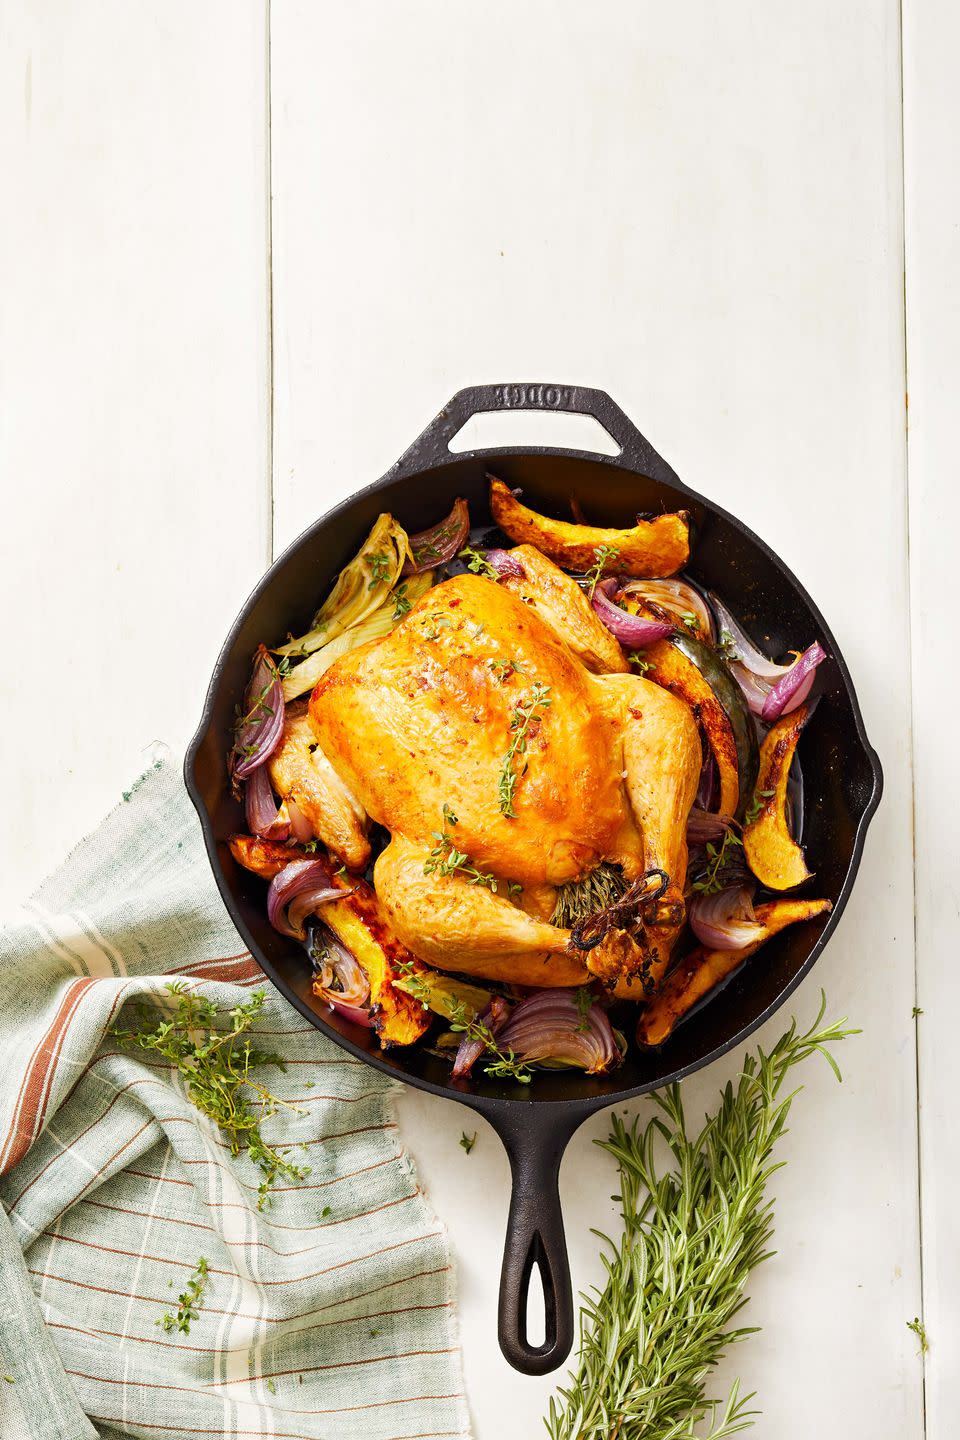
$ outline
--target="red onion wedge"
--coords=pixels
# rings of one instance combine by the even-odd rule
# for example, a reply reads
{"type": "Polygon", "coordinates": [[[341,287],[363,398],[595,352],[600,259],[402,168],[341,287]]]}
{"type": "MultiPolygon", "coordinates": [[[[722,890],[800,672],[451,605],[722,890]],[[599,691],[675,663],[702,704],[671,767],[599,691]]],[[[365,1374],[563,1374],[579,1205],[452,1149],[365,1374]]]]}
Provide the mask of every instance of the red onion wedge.
{"type": "Polygon", "coordinates": [[[500,548],[495,548],[484,552],[485,561],[502,577],[517,578],[524,578],[525,572],[521,563],[511,552],[500,548]]]}
{"type": "Polygon", "coordinates": [[[286,806],[277,807],[267,768],[263,766],[253,771],[244,784],[244,805],[247,827],[251,833],[264,838],[281,842],[288,840],[290,829],[290,820],[286,806]]]}
{"type": "MultiPolygon", "coordinates": [[[[482,1041],[469,1038],[465,1035],[458,1048],[452,1071],[452,1078],[463,1078],[469,1075],[473,1066],[487,1048],[482,1041]]],[[[484,1025],[493,1037],[498,1035],[509,1015],[509,1005],[503,997],[494,995],[490,1002],[478,1017],[478,1023],[484,1025]]]]}
{"type": "Polygon", "coordinates": [[[305,919],[322,905],[351,892],[335,885],[326,862],[318,858],[294,861],[278,873],[270,883],[267,896],[267,908],[269,921],[280,933],[301,940],[305,938],[305,919]]]}
{"type": "Polygon", "coordinates": [[[648,602],[676,615],[682,625],[688,617],[694,617],[699,635],[707,641],[712,641],[714,634],[713,618],[706,602],[698,590],[687,582],[677,579],[624,579],[620,594],[636,594],[648,602]]]}
{"type": "Polygon", "coordinates": [[[815,668],[827,657],[819,642],[814,642],[798,659],[785,675],[775,683],[764,701],[761,711],[761,720],[771,724],[785,714],[790,713],[806,700],[813,684],[815,668]]]}
{"type": "Polygon", "coordinates": [[[742,691],[753,714],[770,723],[797,708],[808,696],[812,687],[815,669],[827,656],[817,641],[789,665],[780,665],[771,661],[759,651],[724,604],[714,593],[710,597],[720,625],[721,652],[728,661],[731,671],[742,691]]]}
{"type": "Polygon", "coordinates": [[[402,569],[402,575],[409,575],[432,569],[454,558],[463,546],[469,535],[470,523],[467,501],[462,498],[457,498],[449,515],[437,524],[408,538],[414,562],[407,560],[402,569]]]}
{"type": "Polygon", "coordinates": [[[632,649],[642,648],[674,632],[676,626],[666,621],[652,620],[630,614],[614,603],[611,598],[618,585],[613,578],[599,582],[596,586],[591,601],[593,607],[601,621],[621,644],[632,649]]]}
{"type": "Polygon", "coordinates": [[[622,1055],[606,1012],[593,1001],[581,1011],[575,998],[576,992],[566,989],[552,989],[537,992],[519,1003],[498,1036],[498,1044],[503,1050],[511,1049],[518,1058],[527,1062],[555,1062],[574,1066],[592,1074],[608,1072],[621,1062],[622,1055]]]}
{"type": "Polygon", "coordinates": [[[282,683],[273,660],[265,646],[261,645],[257,651],[252,675],[245,694],[243,715],[239,720],[230,759],[231,774],[236,781],[243,780],[256,771],[274,752],[281,741],[284,723],[284,703],[282,683]]]}
{"type": "Polygon", "coordinates": [[[289,819],[290,838],[302,844],[308,843],[314,836],[313,826],[293,799],[288,798],[284,803],[289,819]]]}
{"type": "Polygon", "coordinates": [[[688,917],[692,929],[703,946],[710,950],[733,951],[742,949],[763,938],[767,932],[764,925],[755,919],[752,901],[753,886],[736,886],[724,889],[714,894],[698,894],[689,907],[688,917]]]}
{"type": "Polygon", "coordinates": [[[688,846],[699,846],[719,838],[730,829],[733,822],[731,817],[707,811],[695,805],[690,811],[688,816],[686,833],[688,846]]]}
{"type": "Polygon", "coordinates": [[[326,926],[317,926],[313,958],[317,973],[313,987],[314,992],[346,1019],[369,1029],[373,1023],[368,1006],[370,991],[369,980],[356,958],[326,926]]]}

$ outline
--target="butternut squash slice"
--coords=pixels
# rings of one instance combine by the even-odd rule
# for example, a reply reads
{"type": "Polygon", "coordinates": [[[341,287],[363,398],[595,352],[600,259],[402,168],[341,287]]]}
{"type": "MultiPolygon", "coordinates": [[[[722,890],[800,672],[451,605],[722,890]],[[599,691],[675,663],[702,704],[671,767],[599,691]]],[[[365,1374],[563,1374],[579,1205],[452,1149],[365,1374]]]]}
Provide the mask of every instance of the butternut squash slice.
{"type": "Polygon", "coordinates": [[[649,668],[645,677],[675,694],[689,705],[698,721],[716,760],[720,787],[719,812],[733,818],[744,809],[753,791],[757,768],[757,748],[756,731],[741,691],[717,653],[692,635],[678,631],[646,648],[643,657],[649,668]]]}
{"type": "Polygon", "coordinates": [[[763,803],[758,815],[742,832],[745,857],[752,872],[767,888],[777,891],[792,889],[812,877],[802,848],[791,836],[786,820],[785,811],[788,777],[799,737],[812,710],[806,703],[775,723],[761,744],[759,774],[756,786],[757,800],[763,803]]]}
{"type": "Polygon", "coordinates": [[[403,973],[401,966],[410,966],[417,973],[425,968],[393,933],[373,888],[364,880],[350,877],[345,883],[354,887],[351,894],[323,906],[322,918],[357,960],[370,982],[370,1002],[373,1025],[383,1048],[413,1044],[426,1032],[431,1022],[431,1015],[421,1002],[398,988],[394,983],[403,973]]]}
{"type": "Polygon", "coordinates": [[[655,1047],[663,1044],[690,1009],[759,949],[770,938],[789,925],[813,919],[832,910],[831,901],[825,900],[784,900],[767,902],[756,907],[754,916],[765,928],[764,936],[743,949],[734,951],[709,950],[699,947],[686,956],[667,977],[658,993],[643,1006],[637,1026],[637,1043],[643,1047],[655,1047]]]}
{"type": "Polygon", "coordinates": [[[672,575],[686,564],[689,558],[689,520],[686,512],[663,514],[626,529],[598,527],[557,520],[539,514],[521,503],[505,483],[490,476],[490,508],[494,521],[515,543],[533,545],[563,568],[587,572],[595,563],[595,552],[603,546],[618,551],[613,564],[618,572],[641,578],[657,578],[672,575]]]}
{"type": "Polygon", "coordinates": [[[243,867],[267,881],[272,880],[285,866],[293,861],[305,858],[302,852],[277,842],[250,835],[236,834],[229,838],[229,848],[235,860],[243,867]]]}

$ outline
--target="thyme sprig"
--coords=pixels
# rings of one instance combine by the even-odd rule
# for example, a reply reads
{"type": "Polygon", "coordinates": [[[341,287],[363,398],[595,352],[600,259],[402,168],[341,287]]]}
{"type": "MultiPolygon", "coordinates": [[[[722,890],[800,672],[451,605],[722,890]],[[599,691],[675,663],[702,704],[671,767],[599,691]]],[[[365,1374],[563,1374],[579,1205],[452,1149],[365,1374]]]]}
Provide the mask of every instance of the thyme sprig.
{"type": "Polygon", "coordinates": [[[517,758],[525,755],[531,727],[552,704],[551,687],[540,682],[534,682],[528,693],[521,698],[514,707],[510,727],[513,738],[503,759],[498,780],[499,811],[509,818],[517,818],[513,806],[516,786],[519,776],[526,768],[526,763],[519,771],[516,765],[517,758]]]}
{"type": "Polygon", "coordinates": [[[523,663],[512,659],[502,659],[490,658],[487,663],[489,668],[499,683],[504,684],[511,675],[523,673],[523,663]]]}
{"type": "Polygon", "coordinates": [[[596,587],[604,573],[610,566],[613,561],[619,558],[620,552],[618,548],[603,544],[594,549],[594,564],[586,573],[584,577],[584,584],[592,600],[596,587]]]}
{"type": "Polygon", "coordinates": [[[395,557],[384,553],[373,553],[366,556],[371,576],[368,586],[368,590],[373,590],[381,583],[389,581],[394,573],[395,557]]]}
{"type": "Polygon", "coordinates": [[[524,1084],[531,1083],[531,1066],[518,1058],[511,1048],[501,1049],[493,1032],[479,1016],[472,1017],[462,1002],[454,1001],[450,1008],[451,1023],[449,1028],[456,1033],[462,1033],[469,1039],[482,1044],[489,1058],[484,1064],[485,1073],[495,1078],[510,1078],[524,1084]]]}
{"type": "Polygon", "coordinates": [[[467,853],[456,848],[450,830],[459,824],[459,819],[445,801],[442,808],[444,827],[442,832],[431,832],[437,842],[424,864],[424,874],[428,875],[436,873],[443,877],[459,873],[472,885],[485,886],[495,893],[499,890],[497,877],[489,872],[480,872],[467,853]]]}
{"type": "Polygon", "coordinates": [[[258,1188],[258,1210],[264,1210],[271,1202],[271,1191],[278,1178],[299,1182],[311,1169],[286,1159],[287,1150],[280,1150],[264,1141],[260,1126],[281,1108],[302,1114],[302,1109],[275,1096],[251,1073],[259,1066],[274,1066],[285,1072],[286,1066],[280,1055],[252,1048],[248,1033],[260,1015],[266,996],[262,988],[222,1016],[214,1002],[189,990],[184,981],[169,982],[165,989],[177,1000],[174,1012],[166,1014],[152,1006],[139,1006],[135,1012],[136,1029],[111,1028],[110,1033],[122,1049],[138,1048],[158,1053],[183,1075],[189,1100],[216,1123],[228,1142],[234,1159],[245,1151],[260,1170],[263,1178],[258,1188]],[[228,1029],[216,1028],[224,1017],[232,1022],[228,1029]]]}
{"type": "Polygon", "coordinates": [[[459,553],[457,558],[465,562],[469,571],[499,581],[499,572],[489,562],[483,552],[469,546],[463,548],[459,553]]]}
{"type": "Polygon", "coordinates": [[[614,1114],[610,1139],[598,1142],[618,1161],[624,1229],[618,1243],[604,1236],[606,1283],[586,1296],[581,1309],[579,1359],[567,1383],[551,1401],[546,1426],[552,1440],[693,1440],[719,1440],[751,1426],[754,1413],[735,1383],[724,1406],[706,1396],[707,1379],[726,1349],[752,1332],[751,1327],[730,1328],[746,1301],[743,1293],[752,1269],[771,1255],[774,1210],[765,1188],[777,1165],[770,1160],[775,1144],[783,1133],[795,1093],[784,1085],[793,1067],[819,1052],[840,1076],[829,1047],[855,1032],[839,1022],[823,1025],[824,1002],[808,1031],[798,1034],[795,1022],[770,1051],[746,1055],[739,1080],[723,1089],[720,1105],[693,1136],[688,1134],[679,1086],[673,1085],[650,1098],[659,1111],[643,1126],[614,1114]],[[664,1144],[669,1162],[660,1169],[664,1144]]]}
{"type": "Polygon", "coordinates": [[[766,801],[774,796],[777,791],[772,789],[754,791],[750,804],[744,816],[744,826],[752,824],[758,819],[765,806],[766,801]]]}
{"type": "Polygon", "coordinates": [[[405,581],[392,590],[390,598],[394,601],[394,611],[393,618],[398,621],[404,617],[411,609],[411,602],[406,592],[408,590],[405,581]]]}
{"type": "Polygon", "coordinates": [[[166,1332],[176,1331],[189,1334],[191,1322],[197,1318],[199,1306],[206,1286],[208,1271],[208,1260],[201,1256],[184,1290],[178,1297],[178,1306],[176,1314],[165,1313],[154,1322],[166,1332]]]}
{"type": "Polygon", "coordinates": [[[698,893],[708,895],[717,893],[735,880],[739,869],[734,851],[738,847],[742,850],[743,842],[731,829],[724,833],[720,846],[708,841],[706,847],[707,865],[692,883],[692,889],[698,893]]]}

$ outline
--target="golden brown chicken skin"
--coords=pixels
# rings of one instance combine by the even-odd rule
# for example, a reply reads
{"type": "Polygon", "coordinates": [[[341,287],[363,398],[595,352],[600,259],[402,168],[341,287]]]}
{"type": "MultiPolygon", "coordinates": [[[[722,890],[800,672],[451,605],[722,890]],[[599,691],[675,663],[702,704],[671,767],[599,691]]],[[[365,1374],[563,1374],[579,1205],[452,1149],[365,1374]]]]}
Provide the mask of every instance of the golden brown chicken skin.
{"type": "MultiPolygon", "coordinates": [[[[686,866],[685,826],[701,766],[700,743],[693,717],[683,702],[639,677],[621,673],[592,674],[606,643],[605,632],[593,645],[579,591],[569,601],[573,640],[565,640],[563,585],[540,572],[515,590],[479,576],[460,575],[430,590],[389,636],[342,656],[322,677],[310,701],[310,723],[323,754],[358,805],[394,837],[375,865],[375,887],[399,936],[416,955],[441,968],[525,984],[579,984],[593,973],[614,984],[649,966],[651,937],[656,971],[662,970],[677,928],[686,866]],[[669,874],[673,921],[643,937],[615,931],[592,951],[571,948],[569,932],[549,923],[554,887],[583,878],[603,860],[620,866],[628,882],[655,866],[669,874]],[[549,606],[536,603],[549,590],[549,606]]],[[[607,663],[622,672],[620,647],[607,663]]]]}

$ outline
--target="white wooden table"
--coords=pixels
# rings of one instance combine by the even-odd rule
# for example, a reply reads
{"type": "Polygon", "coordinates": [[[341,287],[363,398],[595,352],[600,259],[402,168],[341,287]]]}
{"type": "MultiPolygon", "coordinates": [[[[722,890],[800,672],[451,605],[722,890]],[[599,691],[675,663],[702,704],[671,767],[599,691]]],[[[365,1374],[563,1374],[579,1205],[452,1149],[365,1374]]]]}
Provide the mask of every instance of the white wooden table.
{"type": "MultiPolygon", "coordinates": [[[[749,1319],[765,1328],[732,1358],[764,1410],[761,1436],[953,1440],[960,1387],[960,1139],[955,1119],[958,906],[954,646],[948,643],[958,506],[952,400],[960,382],[960,186],[956,169],[958,13],[942,1],[880,0],[794,4],[543,0],[270,1],[2,0],[0,34],[4,199],[0,333],[4,786],[3,901],[14,903],[118,797],[156,738],[182,752],[227,623],[271,557],[321,511],[381,473],[455,389],[474,381],[544,378],[608,389],[688,482],[749,519],[803,579],[826,612],[852,667],[887,782],[855,895],[835,939],[793,1008],[809,1019],[820,987],[865,1033],[844,1048],[842,1090],[823,1068],[809,1071],[778,1180],[778,1257],[756,1277],[749,1319]],[[905,1321],[922,1314],[931,1343],[924,1361],[905,1321]]],[[[484,1127],[470,1157],[457,1144],[464,1116],[413,1092],[400,1105],[404,1135],[457,1249],[467,1384],[478,1440],[520,1440],[536,1433],[551,1385],[511,1373],[495,1346],[495,1296],[508,1193],[506,1159],[484,1127]]],[[[614,1223],[609,1166],[589,1140],[606,1129],[601,1116],[571,1145],[562,1180],[575,1284],[598,1276],[592,1226],[614,1223]]],[[[692,1082],[693,1104],[708,1103],[733,1061],[692,1082]]]]}

